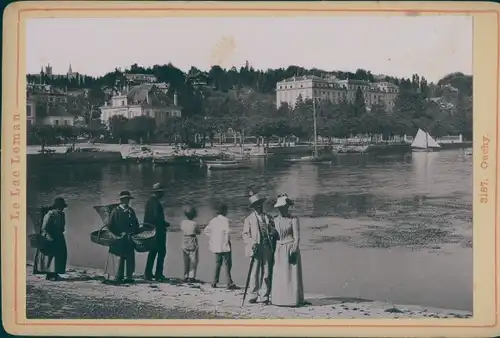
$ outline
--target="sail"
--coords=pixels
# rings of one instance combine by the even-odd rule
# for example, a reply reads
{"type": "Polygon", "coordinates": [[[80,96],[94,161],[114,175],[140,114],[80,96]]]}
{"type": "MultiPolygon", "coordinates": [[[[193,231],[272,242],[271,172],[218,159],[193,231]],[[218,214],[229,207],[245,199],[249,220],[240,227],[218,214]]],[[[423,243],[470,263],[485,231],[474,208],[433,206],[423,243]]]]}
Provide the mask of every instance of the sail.
{"type": "Polygon", "coordinates": [[[411,145],[411,147],[416,148],[427,148],[427,134],[423,130],[419,129],[411,145]]]}
{"type": "Polygon", "coordinates": [[[427,146],[430,148],[441,148],[441,147],[427,132],[427,146]]]}

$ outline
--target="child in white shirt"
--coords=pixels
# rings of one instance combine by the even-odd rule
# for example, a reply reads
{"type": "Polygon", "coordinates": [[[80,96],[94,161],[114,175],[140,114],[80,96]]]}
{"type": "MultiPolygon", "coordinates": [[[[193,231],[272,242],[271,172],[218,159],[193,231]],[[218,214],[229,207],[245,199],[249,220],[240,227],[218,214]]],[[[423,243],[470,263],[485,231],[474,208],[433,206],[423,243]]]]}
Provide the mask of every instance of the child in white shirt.
{"type": "Polygon", "coordinates": [[[230,220],[226,217],[227,213],[227,206],[220,202],[215,208],[218,215],[212,219],[203,232],[209,237],[209,248],[215,255],[216,263],[212,287],[216,288],[219,281],[219,277],[222,264],[224,264],[226,268],[227,286],[228,289],[235,289],[237,288],[232,279],[231,274],[232,261],[231,254],[231,245],[229,236],[230,224],[230,220]]]}

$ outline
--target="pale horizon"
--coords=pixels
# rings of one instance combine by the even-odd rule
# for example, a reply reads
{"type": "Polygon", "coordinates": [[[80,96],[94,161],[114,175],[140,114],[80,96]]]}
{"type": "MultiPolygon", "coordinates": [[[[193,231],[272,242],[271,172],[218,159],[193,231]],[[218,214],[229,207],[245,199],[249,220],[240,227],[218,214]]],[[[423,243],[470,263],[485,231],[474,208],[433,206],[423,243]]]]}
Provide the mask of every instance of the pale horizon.
{"type": "Polygon", "coordinates": [[[171,63],[186,73],[192,66],[207,72],[214,63],[226,69],[243,67],[246,61],[257,70],[284,68],[292,65],[329,71],[344,71],[354,72],[360,68],[376,74],[408,78],[416,73],[435,83],[447,74],[457,72],[472,75],[472,16],[444,16],[394,17],[357,16],[349,17],[306,17],[198,18],[37,18],[27,20],[26,47],[26,69],[29,74],[39,73],[42,66],[51,65],[55,74],[66,74],[70,63],[74,72],[96,77],[102,76],[116,68],[128,68],[134,63],[146,67],[171,63]]]}

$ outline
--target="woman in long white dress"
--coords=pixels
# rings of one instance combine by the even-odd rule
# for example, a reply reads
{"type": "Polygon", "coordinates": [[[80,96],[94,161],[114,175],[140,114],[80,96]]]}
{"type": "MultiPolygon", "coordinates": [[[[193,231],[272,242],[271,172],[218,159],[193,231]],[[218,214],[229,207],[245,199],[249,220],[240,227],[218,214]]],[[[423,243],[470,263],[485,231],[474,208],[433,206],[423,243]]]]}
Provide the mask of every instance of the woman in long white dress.
{"type": "Polygon", "coordinates": [[[274,264],[272,282],[271,300],[273,305],[296,307],[304,304],[304,292],[302,275],[301,256],[299,246],[300,239],[299,220],[289,213],[289,208],[294,202],[285,194],[280,194],[274,207],[278,208],[279,214],[274,220],[275,226],[278,236],[274,258],[274,264]]]}

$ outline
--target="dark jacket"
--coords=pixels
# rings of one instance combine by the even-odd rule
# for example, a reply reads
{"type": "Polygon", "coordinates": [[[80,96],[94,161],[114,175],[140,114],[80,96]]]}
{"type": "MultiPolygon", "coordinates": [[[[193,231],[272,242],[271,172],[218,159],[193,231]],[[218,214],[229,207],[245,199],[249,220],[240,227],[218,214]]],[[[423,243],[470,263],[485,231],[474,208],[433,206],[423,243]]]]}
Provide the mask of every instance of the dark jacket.
{"type": "MultiPolygon", "coordinates": [[[[110,232],[116,236],[121,237],[123,233],[130,235],[137,232],[139,228],[139,223],[136,215],[134,210],[129,206],[125,211],[121,206],[117,206],[111,213],[109,218],[107,227],[110,232]]],[[[121,256],[123,256],[134,253],[134,249],[133,244],[130,240],[124,240],[118,245],[110,247],[110,253],[121,256]]]]}
{"type": "Polygon", "coordinates": [[[53,210],[48,211],[43,220],[42,229],[42,235],[50,239],[55,239],[64,236],[65,226],[65,213],[62,211],[53,209],[53,210]]]}
{"type": "Polygon", "coordinates": [[[62,211],[53,209],[53,210],[48,211],[44,217],[41,230],[41,235],[48,241],[46,247],[41,252],[50,256],[56,256],[60,253],[63,254],[66,249],[66,243],[64,234],[66,222],[65,221],[65,213],[62,211]]]}
{"type": "Polygon", "coordinates": [[[149,224],[155,226],[158,232],[165,232],[167,227],[169,227],[169,223],[165,221],[165,219],[163,207],[158,197],[156,196],[151,196],[146,202],[144,218],[144,223],[149,224]]]}

